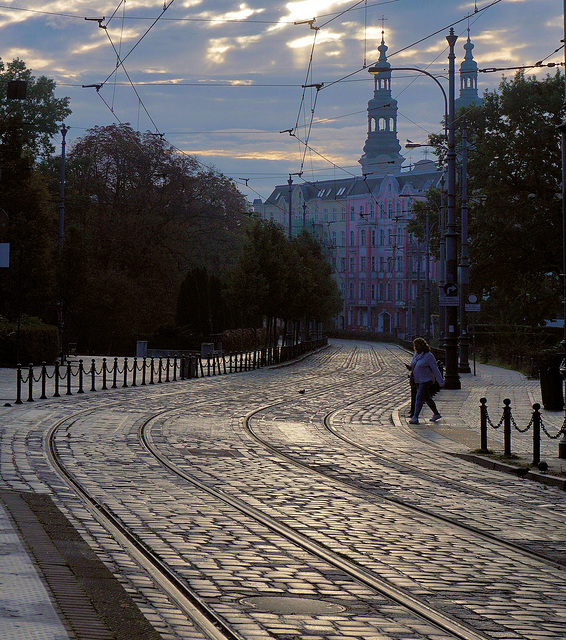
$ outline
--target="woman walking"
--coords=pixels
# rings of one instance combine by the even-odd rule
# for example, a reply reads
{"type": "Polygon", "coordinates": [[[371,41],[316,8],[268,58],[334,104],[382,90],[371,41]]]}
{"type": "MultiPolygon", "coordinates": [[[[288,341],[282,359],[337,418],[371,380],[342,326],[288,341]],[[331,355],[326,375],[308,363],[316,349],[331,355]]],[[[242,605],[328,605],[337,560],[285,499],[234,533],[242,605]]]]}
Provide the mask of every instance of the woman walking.
{"type": "Polygon", "coordinates": [[[430,350],[429,346],[424,339],[419,337],[413,340],[413,345],[415,353],[410,366],[414,382],[417,388],[414,411],[409,421],[410,424],[419,424],[418,420],[420,412],[425,402],[433,412],[432,423],[442,418],[430,393],[430,387],[435,381],[439,383],[440,387],[444,386],[444,381],[438,367],[435,359],[430,350]]]}

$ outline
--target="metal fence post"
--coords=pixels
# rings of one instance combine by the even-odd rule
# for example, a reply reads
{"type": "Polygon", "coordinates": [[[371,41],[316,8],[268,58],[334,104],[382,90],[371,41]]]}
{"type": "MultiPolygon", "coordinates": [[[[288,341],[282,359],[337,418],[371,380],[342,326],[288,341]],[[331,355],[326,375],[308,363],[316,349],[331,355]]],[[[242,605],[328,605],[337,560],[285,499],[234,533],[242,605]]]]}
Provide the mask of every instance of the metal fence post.
{"type": "Polygon", "coordinates": [[[28,398],[27,402],[34,402],[33,395],[33,364],[31,363],[29,364],[28,383],[28,398]]]}
{"type": "Polygon", "coordinates": [[[102,371],[103,377],[103,381],[102,390],[107,390],[107,362],[106,358],[103,358],[102,371]]]}
{"type": "Polygon", "coordinates": [[[54,372],[54,376],[55,390],[53,398],[54,397],[60,397],[59,390],[59,385],[60,375],[59,371],[60,369],[60,365],[58,361],[55,363],[54,372]]]}
{"type": "Polygon", "coordinates": [[[70,362],[67,362],[67,390],[66,395],[72,395],[71,384],[72,373],[71,364],[70,362]]]}
{"type": "Polygon", "coordinates": [[[482,397],[480,400],[480,449],[483,453],[488,451],[487,438],[487,399],[482,397]]]}
{"type": "Polygon", "coordinates": [[[78,391],[79,395],[84,393],[83,384],[83,376],[84,370],[83,365],[83,361],[81,358],[79,361],[79,386],[78,391]]]}
{"type": "Polygon", "coordinates": [[[117,388],[117,377],[118,363],[118,359],[117,357],[114,358],[113,381],[112,387],[113,389],[117,388]]]}
{"type": "Polygon", "coordinates": [[[94,357],[91,361],[91,391],[96,391],[96,365],[94,357]]]}
{"type": "Polygon", "coordinates": [[[538,465],[540,461],[540,429],[541,425],[540,404],[536,403],[533,406],[533,464],[538,465]]]}
{"type": "Polygon", "coordinates": [[[145,386],[146,384],[146,357],[143,357],[142,366],[142,386],[145,386]]]}
{"type": "Polygon", "coordinates": [[[124,375],[123,384],[123,388],[127,388],[128,386],[127,380],[128,368],[128,357],[124,358],[123,371],[124,375]]]}
{"type": "Polygon", "coordinates": [[[17,364],[17,396],[15,404],[22,404],[21,393],[22,378],[21,373],[21,364],[17,364]]]}
{"type": "Polygon", "coordinates": [[[504,457],[511,457],[511,416],[510,399],[507,398],[503,400],[504,406],[503,416],[504,418],[504,457]]]}
{"type": "Polygon", "coordinates": [[[132,387],[136,387],[137,385],[136,379],[137,375],[137,357],[134,357],[133,363],[132,382],[132,387]]]}
{"type": "Polygon", "coordinates": [[[40,399],[46,399],[46,377],[47,379],[46,363],[44,360],[42,363],[41,381],[42,379],[42,393],[40,397],[40,399]]]}

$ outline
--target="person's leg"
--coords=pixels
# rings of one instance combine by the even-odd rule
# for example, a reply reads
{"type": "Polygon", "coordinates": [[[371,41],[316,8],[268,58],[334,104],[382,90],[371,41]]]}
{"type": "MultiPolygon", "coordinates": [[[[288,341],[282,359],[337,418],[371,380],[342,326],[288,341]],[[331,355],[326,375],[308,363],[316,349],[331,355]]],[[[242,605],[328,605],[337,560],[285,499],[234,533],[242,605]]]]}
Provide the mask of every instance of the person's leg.
{"type": "Polygon", "coordinates": [[[435,403],[429,392],[430,387],[430,383],[427,383],[423,392],[424,396],[424,401],[429,407],[433,413],[433,420],[437,420],[440,416],[439,412],[435,403]]]}
{"type": "Polygon", "coordinates": [[[418,417],[422,408],[424,402],[425,384],[421,383],[417,385],[417,390],[415,404],[415,409],[412,417],[410,422],[414,423],[418,423],[418,417]]]}

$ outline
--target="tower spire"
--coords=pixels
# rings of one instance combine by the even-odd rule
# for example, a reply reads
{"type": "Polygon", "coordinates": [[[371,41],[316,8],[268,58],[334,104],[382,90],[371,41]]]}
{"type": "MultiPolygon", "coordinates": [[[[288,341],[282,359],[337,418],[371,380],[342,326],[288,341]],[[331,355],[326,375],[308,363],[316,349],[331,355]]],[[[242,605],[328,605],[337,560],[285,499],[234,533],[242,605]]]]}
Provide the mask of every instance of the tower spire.
{"type": "Polygon", "coordinates": [[[474,46],[470,38],[470,29],[468,24],[468,30],[467,40],[464,45],[465,53],[464,59],[461,64],[459,73],[460,77],[460,93],[459,97],[455,102],[455,106],[456,110],[462,107],[466,107],[480,103],[481,99],[478,94],[478,67],[472,53],[474,46]]]}
{"type": "Polygon", "coordinates": [[[377,64],[368,70],[374,77],[374,96],[368,103],[368,136],[363,149],[364,153],[359,161],[364,175],[370,174],[383,175],[389,173],[398,173],[404,160],[400,153],[401,148],[397,135],[397,102],[391,95],[391,66],[387,59],[387,53],[388,48],[385,42],[383,23],[381,43],[378,47],[379,57],[377,64]]]}

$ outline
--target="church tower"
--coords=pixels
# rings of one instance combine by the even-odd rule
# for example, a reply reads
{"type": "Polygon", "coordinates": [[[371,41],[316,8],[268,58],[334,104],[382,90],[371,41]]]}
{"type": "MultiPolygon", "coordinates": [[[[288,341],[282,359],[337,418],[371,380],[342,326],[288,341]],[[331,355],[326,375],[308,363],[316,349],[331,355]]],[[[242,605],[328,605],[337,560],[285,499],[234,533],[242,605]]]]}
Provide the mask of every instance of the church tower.
{"type": "Polygon", "coordinates": [[[464,48],[466,52],[464,59],[460,66],[460,94],[459,98],[455,100],[455,107],[456,111],[462,107],[468,107],[472,105],[476,105],[481,103],[481,99],[478,95],[478,69],[477,64],[473,58],[472,52],[474,45],[470,39],[470,31],[468,27],[468,37],[464,48]]]}
{"type": "Polygon", "coordinates": [[[404,159],[399,153],[401,149],[397,135],[397,102],[391,95],[391,66],[387,60],[386,52],[388,48],[384,41],[384,34],[383,30],[381,44],[378,48],[380,55],[377,65],[368,70],[374,77],[374,96],[368,103],[368,133],[362,156],[359,161],[364,175],[384,175],[399,172],[404,159]]]}

